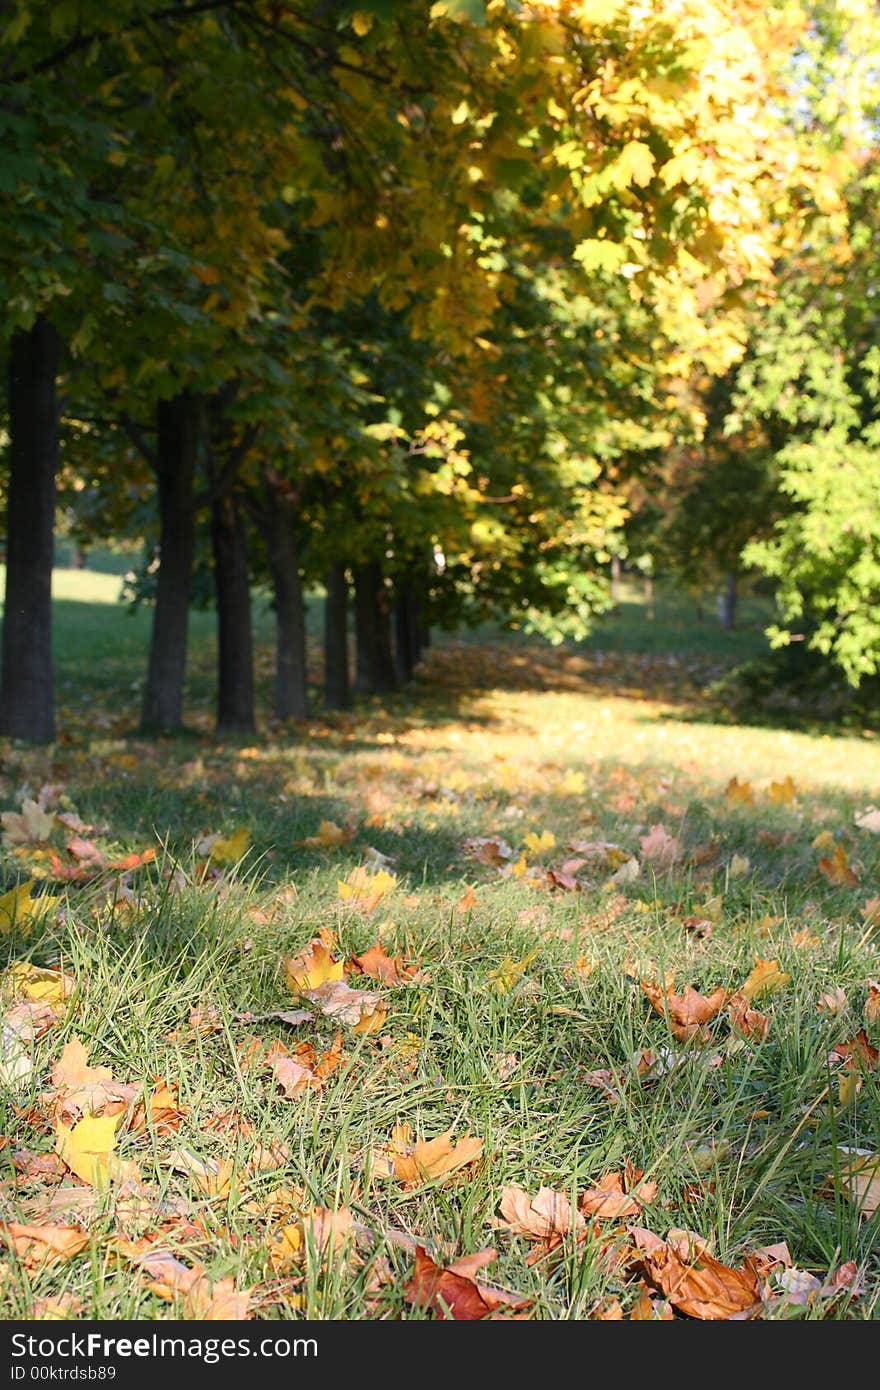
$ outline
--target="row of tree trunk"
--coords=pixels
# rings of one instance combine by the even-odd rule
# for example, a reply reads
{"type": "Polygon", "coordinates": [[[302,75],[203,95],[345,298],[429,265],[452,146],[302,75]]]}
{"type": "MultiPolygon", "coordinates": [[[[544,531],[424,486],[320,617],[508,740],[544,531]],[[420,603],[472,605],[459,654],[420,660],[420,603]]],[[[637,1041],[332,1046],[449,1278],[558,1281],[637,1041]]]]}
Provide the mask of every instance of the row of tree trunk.
{"type": "MultiPolygon", "coordinates": [[[[51,628],[51,580],[54,546],[55,482],[59,459],[57,382],[61,344],[52,326],[40,317],[30,331],[15,334],[10,355],[9,410],[11,440],[8,491],[7,572],[0,680],[0,732],[23,740],[46,743],[55,737],[51,628]]],[[[305,613],[295,491],[267,470],[260,497],[239,495],[233,472],[213,477],[210,498],[210,531],[218,622],[217,727],[222,732],[250,732],[255,726],[253,651],[247,519],[258,528],[268,559],[276,618],[275,716],[282,721],[309,716],[305,613]]],[[[184,391],[156,407],[156,447],[148,455],[156,475],[159,522],[159,565],[141,726],[146,731],[182,728],[188,627],[199,508],[198,480],[207,424],[206,402],[194,392],[184,391]]],[[[407,682],[429,638],[423,617],[425,577],[417,568],[391,585],[377,560],[352,566],[356,667],[354,694],[384,694],[407,682]]],[[[349,663],[349,570],[340,562],[326,576],[324,703],[330,709],[347,708],[352,697],[349,663]]]]}

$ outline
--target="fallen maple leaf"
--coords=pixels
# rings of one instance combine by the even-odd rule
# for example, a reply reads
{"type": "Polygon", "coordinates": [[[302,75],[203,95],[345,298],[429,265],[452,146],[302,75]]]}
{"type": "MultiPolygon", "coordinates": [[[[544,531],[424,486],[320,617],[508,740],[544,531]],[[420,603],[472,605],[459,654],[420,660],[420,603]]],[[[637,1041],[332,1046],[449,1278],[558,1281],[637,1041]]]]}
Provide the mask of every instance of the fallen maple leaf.
{"type": "Polygon", "coordinates": [[[475,859],[492,867],[501,867],[513,858],[513,852],[509,844],[497,836],[487,837],[470,837],[464,840],[462,848],[466,857],[475,859]]]}
{"type": "Polygon", "coordinates": [[[0,1239],[4,1240],[12,1252],[30,1269],[48,1261],[70,1258],[88,1246],[91,1237],[78,1226],[58,1225],[48,1223],[29,1225],[10,1221],[0,1225],[0,1239]]]}
{"type": "Polygon", "coordinates": [[[0,896],[0,932],[8,932],[14,929],[21,931],[30,926],[38,916],[42,916],[54,909],[60,901],[58,897],[47,895],[38,895],[35,899],[30,896],[36,880],[32,878],[22,884],[0,896]]]}
{"type": "Polygon", "coordinates": [[[527,833],[524,838],[524,843],[527,849],[534,854],[538,854],[555,847],[556,843],[555,835],[550,830],[543,830],[540,835],[534,832],[527,833]]]}
{"type": "Polygon", "coordinates": [[[664,991],[657,986],[642,981],[642,989],[656,1011],[668,1018],[670,1029],[677,1040],[686,1041],[696,1038],[703,1040],[709,1035],[704,1025],[716,1015],[726,1002],[728,995],[726,990],[719,987],[709,996],[703,995],[687,985],[682,995],[676,995],[672,984],[664,991]]]}
{"type": "Polygon", "coordinates": [[[207,855],[209,862],[221,865],[234,865],[240,860],[249,848],[251,841],[250,831],[244,827],[239,827],[226,837],[214,837],[208,842],[207,855]]]}
{"type": "Polygon", "coordinates": [[[3,812],[0,818],[6,838],[10,844],[30,844],[44,842],[49,838],[55,823],[55,815],[46,812],[35,800],[24,798],[21,813],[11,811],[3,812]]]}
{"type": "Polygon", "coordinates": [[[232,1277],[212,1280],[205,1273],[200,1273],[189,1286],[184,1298],[184,1314],[186,1318],[199,1321],[238,1321],[249,1317],[250,1290],[237,1291],[232,1277]]]}
{"type": "Polygon", "coordinates": [[[507,955],[499,966],[490,970],[487,975],[492,986],[499,993],[509,993],[515,986],[528,966],[537,954],[537,947],[524,957],[521,961],[515,962],[507,955]]]}
{"type": "Polygon", "coordinates": [[[782,781],[771,781],[767,790],[768,799],[777,804],[791,804],[796,794],[796,787],[790,775],[786,775],[782,781]]]}
{"type": "Polygon", "coordinates": [[[430,1309],[441,1319],[468,1320],[481,1320],[503,1305],[515,1310],[526,1306],[527,1300],[518,1295],[513,1295],[478,1282],[475,1277],[476,1271],[495,1259],[495,1250],[485,1250],[464,1258],[446,1267],[436,1264],[422,1246],[416,1246],[414,1269],[404,1289],[404,1296],[407,1304],[430,1309]]]}
{"type": "Polygon", "coordinates": [[[516,1234],[535,1240],[545,1240],[555,1237],[562,1237],[585,1230],[586,1222],[580,1211],[573,1207],[567,1196],[544,1186],[540,1187],[535,1197],[531,1198],[525,1190],[514,1185],[503,1188],[499,1204],[503,1224],[516,1234]]]}
{"type": "Polygon", "coordinates": [[[113,1080],[111,1068],[104,1066],[92,1067],[88,1066],[88,1052],[81,1040],[75,1036],[65,1045],[60,1060],[53,1066],[51,1078],[55,1093],[54,1099],[60,1112],[67,1115],[77,1112],[95,1115],[104,1113],[109,1103],[121,1099],[130,1100],[134,1093],[134,1088],[121,1086],[113,1080]]]}
{"type": "Polygon", "coordinates": [[[858,877],[850,866],[847,853],[843,844],[837,844],[832,856],[823,856],[818,863],[819,870],[831,885],[853,888],[857,886],[859,881],[858,877]]]}
{"type": "Polygon", "coordinates": [[[141,1180],[135,1163],[121,1163],[115,1153],[118,1115],[104,1116],[86,1115],[70,1129],[60,1121],[56,1123],[56,1140],[55,1151],[71,1171],[84,1182],[93,1187],[104,1188],[112,1181],[141,1180]]]}
{"type": "Polygon", "coordinates": [[[737,805],[750,806],[754,804],[754,795],[751,785],[748,781],[742,782],[735,776],[730,779],[725,789],[725,796],[729,805],[737,805]]]}
{"type": "Polygon", "coordinates": [[[743,1037],[749,1040],[761,1041],[766,1038],[769,1028],[769,1017],[749,1007],[748,999],[741,991],[731,997],[728,1002],[728,1010],[733,1028],[743,1037]]]}
{"type": "Polygon", "coordinates": [[[465,913],[471,911],[477,903],[477,896],[473,886],[468,885],[463,895],[456,903],[456,910],[465,913]]]}
{"type": "Polygon", "coordinates": [[[873,1216],[880,1208],[880,1154],[847,1154],[839,1169],[838,1177],[843,1179],[843,1189],[844,1193],[862,1218],[873,1216]]]}
{"type": "Polygon", "coordinates": [[[337,881],[338,896],[350,906],[370,915],[384,898],[393,891],[397,884],[396,876],[382,869],[374,874],[362,866],[351,871],[345,881],[337,881]]]}
{"type": "Polygon", "coordinates": [[[387,1006],[376,993],[352,988],[341,981],[332,981],[302,993],[332,1020],[350,1027],[354,1033],[367,1033],[378,1031],[384,1024],[387,1014],[387,1006]]]}
{"type": "Polygon", "coordinates": [[[842,1012],[846,1012],[848,1004],[846,992],[839,986],[822,994],[817,1001],[817,1011],[831,1017],[836,1016],[842,1012]]]}
{"type": "Polygon", "coordinates": [[[790,981],[791,976],[780,970],[778,960],[765,960],[756,956],[755,965],[739,991],[749,1002],[764,995],[774,993],[790,981]]]}
{"type": "Polygon", "coordinates": [[[682,857],[682,847],[678,838],[668,833],[663,823],[651,826],[647,834],[639,837],[642,859],[655,865],[660,869],[669,868],[682,857]]]}
{"type": "Polygon", "coordinates": [[[321,820],[316,834],[293,843],[298,847],[302,847],[321,850],[340,848],[350,842],[355,832],[354,827],[347,825],[341,827],[331,820],[321,820]]]}
{"type": "Polygon", "coordinates": [[[880,834],[880,809],[871,806],[863,812],[856,814],[855,821],[857,828],[865,830],[875,834],[880,834]]]}
{"type": "Polygon", "coordinates": [[[643,1172],[627,1164],[624,1173],[608,1173],[599,1179],[596,1185],[582,1195],[579,1205],[582,1212],[597,1219],[622,1219],[638,1215],[644,1205],[650,1204],[657,1195],[657,1183],[643,1179],[643,1172]]]}
{"type": "Polygon", "coordinates": [[[329,982],[342,981],[344,977],[344,963],[333,959],[328,949],[319,938],[315,938],[298,956],[283,958],[283,966],[286,982],[292,991],[305,993],[329,982]]]}
{"type": "Polygon", "coordinates": [[[880,1058],[880,1053],[869,1041],[863,1027],[851,1039],[837,1043],[833,1048],[829,1060],[844,1060],[856,1066],[863,1071],[871,1071],[875,1069],[880,1058]]]}
{"type": "Polygon", "coordinates": [[[398,986],[406,983],[417,975],[417,967],[405,965],[402,957],[389,957],[382,944],[378,941],[365,952],[352,958],[352,964],[365,974],[388,986],[398,986]]]}
{"type": "Polygon", "coordinates": [[[759,1280],[754,1265],[747,1259],[742,1269],[731,1268],[718,1261],[704,1249],[696,1253],[692,1263],[682,1256],[682,1252],[666,1241],[640,1255],[639,1268],[648,1282],[661,1292],[680,1313],[701,1320],[721,1320],[740,1316],[760,1307],[761,1299],[759,1280]]]}
{"type": "Polygon", "coordinates": [[[187,1149],[179,1148],[170,1153],[165,1161],[173,1169],[190,1177],[196,1186],[210,1198],[227,1198],[231,1190],[231,1181],[236,1167],[232,1160],[202,1159],[187,1149]]]}
{"type": "Polygon", "coordinates": [[[397,1124],[394,1129],[390,1147],[382,1151],[374,1151],[373,1158],[377,1172],[383,1176],[393,1176],[407,1186],[416,1186],[430,1180],[446,1177],[481,1157],[483,1152],[484,1139],[466,1133],[453,1144],[451,1128],[432,1140],[414,1142],[411,1127],[407,1124],[397,1124]]]}
{"type": "Polygon", "coordinates": [[[40,968],[28,961],[17,960],[10,962],[0,979],[0,992],[5,997],[43,1002],[50,1005],[60,1005],[69,998],[75,987],[75,978],[59,969],[40,968]]]}

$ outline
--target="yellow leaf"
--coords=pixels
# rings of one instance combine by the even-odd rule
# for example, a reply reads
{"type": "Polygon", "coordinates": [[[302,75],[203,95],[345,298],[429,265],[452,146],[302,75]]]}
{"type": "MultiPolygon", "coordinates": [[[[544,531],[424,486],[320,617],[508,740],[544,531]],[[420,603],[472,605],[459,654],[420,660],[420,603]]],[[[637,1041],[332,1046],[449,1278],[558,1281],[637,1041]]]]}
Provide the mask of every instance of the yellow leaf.
{"type": "Polygon", "coordinates": [[[774,993],[790,981],[790,976],[779,969],[778,960],[764,960],[757,956],[755,965],[739,991],[750,1001],[766,994],[774,993]]]}
{"type": "Polygon", "coordinates": [[[524,876],[527,870],[527,860],[524,852],[520,854],[518,860],[511,865],[510,870],[513,877],[517,880],[521,880],[524,876]]]}
{"type": "Polygon", "coordinates": [[[359,1019],[352,1029],[352,1033],[357,1034],[371,1033],[377,1031],[383,1027],[387,1016],[387,1006],[383,1003],[376,1003],[372,1007],[364,1006],[359,1019]]]}
{"type": "Polygon", "coordinates": [[[317,849],[328,849],[342,847],[350,841],[354,833],[354,829],[349,826],[340,827],[335,822],[327,820],[321,820],[317,833],[300,841],[295,842],[298,846],[317,849]]]}
{"type": "Polygon", "coordinates": [[[13,961],[7,968],[0,981],[4,993],[10,993],[12,997],[50,1004],[61,1003],[69,997],[76,985],[72,977],[59,970],[37,967],[26,961],[13,961]]]}
{"type": "Polygon", "coordinates": [[[373,25],[373,16],[363,11],[357,11],[352,15],[351,22],[351,28],[358,37],[362,37],[369,33],[373,25]]]}
{"type": "Polygon", "coordinates": [[[499,993],[506,993],[511,991],[527,967],[537,954],[537,947],[518,962],[513,962],[510,957],[506,956],[499,967],[488,972],[490,981],[499,993]]]}
{"type": "Polygon", "coordinates": [[[326,983],[344,980],[344,962],[334,960],[326,946],[316,937],[305,950],[295,957],[284,957],[283,964],[285,979],[289,987],[295,992],[313,990],[326,983]]]}
{"type": "Polygon", "coordinates": [[[33,919],[34,908],[40,900],[31,900],[31,891],[36,881],[32,878],[25,883],[0,896],[0,932],[10,932],[15,926],[20,930],[33,919]]]}
{"type": "Polygon", "coordinates": [[[816,836],[812,842],[812,848],[822,851],[833,850],[836,845],[835,837],[831,831],[826,829],[822,831],[816,836]]]}
{"type": "Polygon", "coordinates": [[[539,854],[546,850],[554,848],[556,844],[555,834],[548,830],[543,830],[540,835],[533,832],[526,835],[524,839],[525,846],[534,854],[539,854]]]}
{"type": "Polygon", "coordinates": [[[750,782],[740,782],[735,775],[728,783],[725,789],[725,795],[729,805],[754,805],[754,796],[750,782]]]}
{"type": "Polygon", "coordinates": [[[344,901],[368,914],[373,912],[380,901],[396,888],[397,881],[395,876],[382,869],[376,873],[372,873],[361,865],[352,871],[345,881],[337,881],[338,895],[344,901]]]}
{"type": "Polygon", "coordinates": [[[71,1171],[84,1182],[98,1188],[106,1187],[112,1175],[111,1163],[116,1145],[116,1129],[120,1115],[104,1116],[86,1115],[70,1129],[59,1121],[56,1126],[56,1138],[55,1151],[71,1171]]]}
{"type": "Polygon", "coordinates": [[[214,841],[210,848],[208,857],[210,861],[219,864],[235,864],[240,860],[250,845],[251,839],[250,831],[246,828],[242,827],[235,830],[228,836],[214,841]]]}
{"type": "Polygon", "coordinates": [[[394,1127],[390,1149],[374,1155],[378,1169],[384,1176],[396,1176],[398,1180],[409,1186],[418,1185],[428,1180],[444,1177],[482,1156],[484,1140],[466,1132],[456,1144],[451,1141],[452,1129],[447,1130],[433,1140],[412,1142],[412,1132],[408,1124],[399,1124],[394,1127]]]}
{"type": "Polygon", "coordinates": [[[627,143],[610,168],[611,183],[618,189],[627,187],[632,184],[642,187],[651,182],[654,172],[654,156],[649,146],[639,141],[632,140],[627,143]]]}
{"type": "Polygon", "coordinates": [[[791,776],[787,775],[781,782],[771,781],[767,790],[768,799],[777,804],[790,804],[796,793],[796,788],[791,776]]]}

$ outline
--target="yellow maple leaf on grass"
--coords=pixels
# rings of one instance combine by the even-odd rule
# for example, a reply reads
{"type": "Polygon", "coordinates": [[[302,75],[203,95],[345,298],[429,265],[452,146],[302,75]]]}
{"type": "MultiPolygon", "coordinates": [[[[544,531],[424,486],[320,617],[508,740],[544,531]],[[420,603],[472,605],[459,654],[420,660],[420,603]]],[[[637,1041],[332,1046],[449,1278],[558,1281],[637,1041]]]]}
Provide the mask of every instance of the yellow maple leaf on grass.
{"type": "Polygon", "coordinates": [[[534,832],[527,834],[524,838],[524,845],[534,854],[538,854],[555,847],[556,843],[555,835],[550,830],[543,830],[540,835],[534,832]]]}
{"type": "Polygon", "coordinates": [[[344,962],[335,960],[320,938],[316,938],[296,957],[284,957],[283,964],[285,978],[288,985],[294,992],[305,992],[316,988],[326,983],[344,980],[344,962]]]}
{"type": "Polygon", "coordinates": [[[339,898],[346,902],[352,907],[369,915],[386,896],[393,891],[397,884],[396,876],[383,869],[373,873],[361,866],[353,870],[344,881],[338,880],[337,885],[339,898]]]}
{"type": "Polygon", "coordinates": [[[729,805],[737,805],[750,806],[754,804],[754,794],[751,785],[748,781],[740,782],[738,778],[735,776],[730,779],[725,789],[725,796],[729,805]]]}
{"type": "Polygon", "coordinates": [[[9,932],[14,928],[20,931],[30,927],[34,920],[55,908],[60,900],[57,896],[41,895],[33,899],[30,895],[36,881],[32,878],[1,896],[0,897],[0,932],[9,932]]]}
{"type": "Polygon", "coordinates": [[[500,993],[508,993],[514,988],[528,966],[537,954],[537,947],[516,963],[507,955],[499,966],[489,971],[488,976],[493,988],[500,993]]]}
{"type": "Polygon", "coordinates": [[[451,1137],[453,1132],[451,1128],[429,1141],[413,1141],[413,1132],[410,1125],[398,1123],[393,1129],[390,1143],[386,1149],[373,1152],[375,1170],[382,1176],[395,1177],[406,1186],[417,1186],[427,1181],[446,1177],[483,1156],[484,1139],[466,1133],[455,1143],[451,1137]]]}
{"type": "Polygon", "coordinates": [[[790,975],[780,970],[778,960],[766,960],[756,957],[755,965],[738,992],[749,1001],[777,991],[790,981],[790,975]]]}
{"type": "Polygon", "coordinates": [[[790,775],[786,775],[782,781],[771,781],[767,789],[767,795],[770,801],[776,804],[788,805],[792,802],[796,794],[796,787],[790,775]]]}
{"type": "Polygon", "coordinates": [[[341,827],[331,820],[321,820],[316,834],[294,842],[297,847],[301,847],[320,850],[327,849],[336,849],[345,846],[354,836],[354,827],[347,825],[341,827]]]}
{"type": "Polygon", "coordinates": [[[244,827],[236,828],[229,836],[218,838],[212,841],[208,850],[208,858],[211,863],[222,865],[233,865],[241,859],[251,844],[251,835],[249,830],[244,827]]]}
{"type": "Polygon", "coordinates": [[[120,1115],[98,1116],[86,1115],[70,1128],[59,1121],[56,1125],[56,1138],[55,1151],[71,1171],[85,1183],[99,1189],[107,1188],[112,1181],[132,1181],[140,1184],[140,1174],[136,1164],[129,1161],[122,1162],[116,1154],[116,1129],[120,1115]]]}
{"type": "Polygon", "coordinates": [[[18,960],[10,963],[0,980],[0,989],[4,995],[44,1003],[51,1006],[61,1004],[72,994],[75,984],[73,977],[58,969],[40,968],[27,961],[18,960]]]}

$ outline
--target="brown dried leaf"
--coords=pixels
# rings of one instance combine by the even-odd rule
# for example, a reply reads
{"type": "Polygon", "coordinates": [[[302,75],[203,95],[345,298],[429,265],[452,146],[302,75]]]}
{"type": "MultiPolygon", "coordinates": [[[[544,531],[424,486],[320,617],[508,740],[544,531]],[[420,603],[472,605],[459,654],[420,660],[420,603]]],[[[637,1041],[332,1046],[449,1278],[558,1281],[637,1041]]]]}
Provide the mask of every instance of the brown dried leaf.
{"type": "Polygon", "coordinates": [[[669,1025],[674,1036],[682,1042],[696,1038],[704,1040],[709,1036],[704,1025],[716,1015],[723,1006],[728,996],[725,989],[719,988],[706,997],[687,985],[682,995],[676,995],[671,984],[664,993],[658,986],[642,982],[642,989],[656,1011],[662,1015],[668,1015],[669,1025]]]}
{"type": "Polygon", "coordinates": [[[567,1196],[542,1186],[533,1199],[520,1187],[511,1185],[503,1189],[499,1205],[503,1224],[515,1233],[531,1239],[544,1240],[556,1236],[562,1237],[585,1230],[586,1223],[581,1212],[573,1208],[567,1196]]]}

